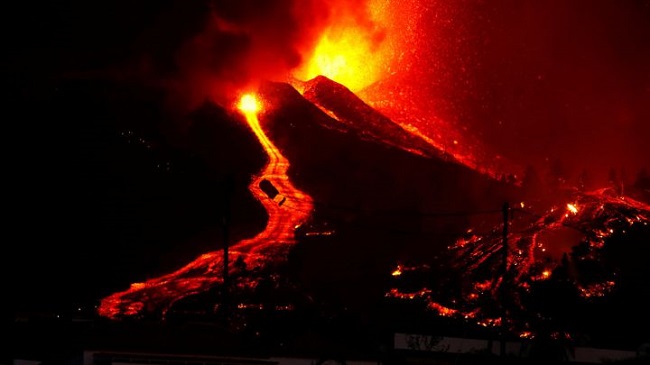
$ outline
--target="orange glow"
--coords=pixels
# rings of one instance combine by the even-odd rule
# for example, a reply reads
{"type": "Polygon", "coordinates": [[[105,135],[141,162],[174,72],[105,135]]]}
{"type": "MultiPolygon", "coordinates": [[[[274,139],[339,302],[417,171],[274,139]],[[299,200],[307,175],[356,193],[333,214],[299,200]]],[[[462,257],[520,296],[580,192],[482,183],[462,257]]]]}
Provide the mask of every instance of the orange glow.
{"type": "Polygon", "coordinates": [[[388,0],[371,0],[368,2],[367,15],[371,20],[361,22],[357,16],[343,12],[332,15],[333,22],[322,33],[319,40],[313,50],[306,57],[306,61],[294,71],[293,76],[300,80],[306,81],[320,75],[325,76],[347,87],[353,91],[359,91],[386,76],[388,72],[393,49],[390,42],[386,40],[387,33],[385,28],[391,24],[389,17],[388,0]]]}
{"type": "MultiPolygon", "coordinates": [[[[267,163],[261,172],[251,180],[249,189],[265,208],[268,214],[268,220],[266,228],[254,237],[243,240],[231,246],[229,253],[235,257],[241,256],[248,268],[261,268],[283,252],[282,248],[295,243],[294,229],[302,224],[309,216],[313,208],[312,198],[294,187],[287,176],[289,162],[265,134],[257,115],[263,106],[254,94],[244,94],[236,106],[245,116],[247,122],[268,155],[267,163]],[[280,192],[274,201],[261,189],[260,184],[264,180],[268,181],[280,192]]],[[[135,283],[127,290],[110,295],[101,301],[98,313],[102,316],[114,319],[123,316],[137,315],[144,310],[159,309],[164,317],[166,313],[175,302],[190,295],[206,291],[223,282],[223,252],[219,250],[203,254],[179,270],[158,278],[151,279],[144,283],[135,283]]],[[[229,273],[237,270],[232,259],[229,266],[229,273]]]]}
{"type": "Polygon", "coordinates": [[[577,214],[578,212],[577,206],[573,204],[569,203],[568,205],[567,203],[567,209],[573,213],[573,214],[577,214]]]}
{"type": "Polygon", "coordinates": [[[398,266],[396,270],[393,271],[391,275],[394,276],[400,276],[402,273],[401,268],[398,266]]]}
{"type": "Polygon", "coordinates": [[[244,94],[241,98],[239,102],[238,107],[245,115],[252,114],[256,114],[261,109],[261,105],[254,94],[244,94]]]}
{"type": "Polygon", "coordinates": [[[482,291],[486,291],[490,290],[491,286],[492,286],[492,282],[488,280],[488,281],[474,283],[476,290],[482,291]]]}
{"type": "Polygon", "coordinates": [[[529,331],[524,331],[519,334],[519,336],[520,338],[531,339],[535,337],[533,333],[529,331]]]}
{"type": "Polygon", "coordinates": [[[542,273],[542,277],[545,279],[549,278],[551,274],[552,273],[548,270],[544,270],[542,273]]]}
{"type": "MultiPolygon", "coordinates": [[[[504,176],[506,168],[508,173],[517,172],[518,167],[498,156],[487,163],[477,140],[460,131],[453,122],[441,119],[435,112],[435,103],[427,97],[422,101],[423,96],[413,82],[431,69],[416,66],[423,53],[416,52],[418,44],[422,44],[423,28],[429,26],[421,20],[424,3],[416,0],[365,0],[365,8],[348,9],[334,0],[328,24],[321,30],[315,42],[302,52],[303,62],[291,71],[290,83],[302,94],[305,90],[305,82],[319,76],[324,76],[346,87],[367,104],[383,114],[407,131],[437,149],[444,158],[452,158],[469,167],[494,178],[504,176]]],[[[423,150],[401,146],[408,152],[423,155],[423,150]]],[[[325,108],[320,109],[335,119],[340,120],[325,108]]],[[[425,52],[428,58],[435,58],[436,52],[425,52]]]]}
{"type": "Polygon", "coordinates": [[[440,316],[449,317],[455,315],[458,311],[454,309],[447,307],[435,302],[429,303],[429,307],[437,312],[440,316]]]}
{"type": "Polygon", "coordinates": [[[369,54],[373,54],[372,46],[365,38],[364,32],[356,29],[345,30],[329,29],[322,37],[308,63],[296,72],[296,77],[303,80],[308,80],[320,75],[325,76],[344,85],[354,91],[362,89],[378,79],[377,68],[370,65],[369,69],[364,69],[363,64],[369,54]]]}

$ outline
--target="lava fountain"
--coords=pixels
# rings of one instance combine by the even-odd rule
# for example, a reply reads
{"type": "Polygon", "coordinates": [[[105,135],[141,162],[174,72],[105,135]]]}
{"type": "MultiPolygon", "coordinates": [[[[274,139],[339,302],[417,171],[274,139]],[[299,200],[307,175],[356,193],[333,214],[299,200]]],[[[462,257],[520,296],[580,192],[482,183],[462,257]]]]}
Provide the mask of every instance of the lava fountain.
{"type": "Polygon", "coordinates": [[[307,61],[293,71],[294,77],[300,80],[309,80],[319,76],[324,76],[344,85],[353,91],[358,91],[377,81],[384,75],[390,61],[392,50],[385,41],[387,36],[386,29],[382,24],[383,6],[386,1],[375,0],[370,2],[367,9],[367,19],[362,20],[349,14],[334,14],[333,18],[339,19],[324,29],[313,51],[306,57],[307,61]]]}
{"type": "MultiPolygon", "coordinates": [[[[242,240],[231,247],[229,254],[241,258],[249,269],[260,268],[285,253],[287,248],[295,243],[294,229],[308,218],[313,208],[313,203],[310,196],[295,188],[288,179],[287,172],[290,165],[288,161],[266,135],[257,116],[263,106],[254,94],[243,94],[236,106],[244,115],[249,126],[258,139],[268,156],[268,162],[260,173],[252,179],[249,189],[265,208],[268,214],[268,221],[265,229],[252,238],[242,240]]],[[[150,313],[157,314],[164,318],[169,309],[178,301],[191,295],[204,292],[223,283],[223,252],[219,250],[204,254],[175,272],[140,283],[135,283],[127,290],[110,295],[101,301],[98,313],[102,316],[113,319],[150,313]]],[[[228,272],[236,272],[236,266],[231,262],[228,266],[228,272]]]]}

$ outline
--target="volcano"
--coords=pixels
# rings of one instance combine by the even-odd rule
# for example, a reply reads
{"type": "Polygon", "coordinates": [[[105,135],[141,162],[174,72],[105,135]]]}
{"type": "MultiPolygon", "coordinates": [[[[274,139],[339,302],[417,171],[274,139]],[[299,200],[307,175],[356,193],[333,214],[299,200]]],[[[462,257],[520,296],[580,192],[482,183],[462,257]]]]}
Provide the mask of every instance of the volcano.
{"type": "MultiPolygon", "coordinates": [[[[211,317],[225,310],[226,297],[236,312],[270,310],[291,312],[302,306],[333,305],[360,313],[373,313],[387,302],[405,301],[424,317],[449,318],[488,332],[506,325],[511,334],[530,338],[548,330],[555,336],[575,336],[590,329],[586,317],[569,327],[544,294],[593,315],[614,297],[613,311],[626,297],[638,292],[639,265],[623,265],[621,250],[645,251],[650,206],[611,188],[590,192],[561,188],[551,197],[517,180],[501,179],[474,169],[375,110],[342,85],[322,76],[301,84],[302,94],[290,83],[268,82],[262,84],[257,95],[262,110],[244,117],[226,107],[208,103],[193,113],[197,121],[238,126],[220,137],[250,139],[242,133],[247,118],[249,131],[257,135],[268,155],[265,169],[261,164],[265,151],[256,148],[244,152],[253,163],[244,171],[231,170],[239,187],[229,199],[242,199],[244,176],[252,176],[248,188],[267,214],[256,225],[260,233],[251,237],[240,231],[230,243],[224,235],[215,246],[230,244],[228,262],[222,250],[206,252],[168,274],[133,284],[102,299],[98,313],[110,319],[211,317]],[[511,216],[507,231],[508,250],[504,252],[503,215],[511,216]],[[224,292],[224,265],[228,265],[228,292],[224,292]],[[504,213],[503,202],[518,204],[504,213]],[[501,300],[507,289],[508,304],[501,300]]],[[[259,217],[259,209],[248,201],[249,209],[259,217]]],[[[220,164],[233,162],[226,158],[220,164]]]]}
{"type": "Polygon", "coordinates": [[[618,194],[614,189],[606,188],[590,192],[572,192],[565,198],[572,202],[563,206],[553,205],[541,214],[534,214],[522,203],[520,208],[508,208],[503,214],[512,217],[504,230],[503,224],[486,233],[478,234],[471,229],[451,246],[438,267],[444,266],[447,278],[434,282],[421,279],[424,272],[432,273],[430,266],[416,267],[398,267],[399,277],[404,271],[406,279],[397,278],[395,287],[386,295],[391,298],[414,301],[439,315],[474,322],[483,327],[505,327],[508,331],[521,337],[550,336],[556,339],[583,341],[587,335],[596,343],[621,345],[644,340],[621,327],[615,339],[608,335],[619,324],[637,321],[640,328],[648,325],[644,318],[633,319],[647,304],[647,287],[640,278],[647,275],[647,266],[630,257],[637,253],[644,254],[647,250],[646,239],[650,233],[649,228],[650,209],[647,204],[618,194]],[[420,287],[413,287],[414,273],[420,275],[420,287]]]}

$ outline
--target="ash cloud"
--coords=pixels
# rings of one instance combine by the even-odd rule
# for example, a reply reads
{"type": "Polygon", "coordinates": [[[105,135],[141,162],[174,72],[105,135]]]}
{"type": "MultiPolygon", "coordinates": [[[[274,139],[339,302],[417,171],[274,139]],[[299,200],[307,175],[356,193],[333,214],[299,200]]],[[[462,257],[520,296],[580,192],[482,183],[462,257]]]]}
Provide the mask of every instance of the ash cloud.
{"type": "Polygon", "coordinates": [[[145,70],[153,81],[160,82],[169,92],[169,100],[175,108],[190,109],[208,98],[222,105],[231,104],[242,90],[253,89],[260,80],[286,80],[292,70],[302,62],[305,54],[314,46],[325,27],[341,18],[352,19],[361,26],[371,27],[372,23],[366,11],[365,2],[350,0],[244,0],[240,1],[202,1],[200,5],[178,1],[170,3],[167,8],[139,39],[138,43],[145,70]],[[185,19],[177,19],[178,13],[185,19]]]}

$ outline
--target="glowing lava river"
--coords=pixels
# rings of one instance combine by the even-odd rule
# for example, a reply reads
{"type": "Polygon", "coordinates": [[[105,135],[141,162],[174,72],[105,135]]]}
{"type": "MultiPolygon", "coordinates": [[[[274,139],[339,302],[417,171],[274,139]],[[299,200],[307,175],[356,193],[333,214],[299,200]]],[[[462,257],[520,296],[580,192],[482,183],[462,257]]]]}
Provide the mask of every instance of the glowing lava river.
{"type": "MultiPolygon", "coordinates": [[[[287,173],[290,163],[264,133],[257,115],[262,106],[253,94],[245,94],[237,106],[245,116],[247,122],[268,155],[268,161],[261,173],[252,179],[249,189],[269,213],[266,229],[252,238],[243,240],[230,247],[229,256],[242,259],[248,269],[262,268],[268,263],[287,251],[288,247],[295,243],[294,229],[308,218],[313,207],[312,198],[294,187],[288,179],[287,173]]],[[[112,319],[139,315],[145,312],[159,314],[163,319],[170,308],[178,301],[191,295],[208,291],[224,282],[224,252],[220,250],[203,254],[192,262],[172,273],[140,283],[133,283],[128,290],[115,293],[103,299],[98,309],[99,315],[112,319]]],[[[228,265],[228,272],[233,273],[238,270],[236,260],[229,260],[228,265]]]]}

